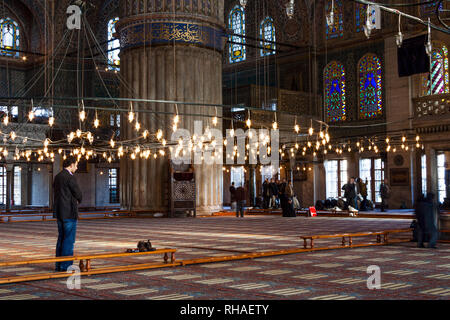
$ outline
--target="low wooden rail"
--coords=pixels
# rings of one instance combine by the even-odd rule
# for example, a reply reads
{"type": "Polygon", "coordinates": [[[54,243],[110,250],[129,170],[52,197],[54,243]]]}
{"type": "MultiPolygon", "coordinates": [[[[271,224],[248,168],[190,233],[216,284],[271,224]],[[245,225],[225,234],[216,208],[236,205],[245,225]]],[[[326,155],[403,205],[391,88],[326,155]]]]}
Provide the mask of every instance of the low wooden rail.
{"type": "Polygon", "coordinates": [[[346,246],[346,238],[348,242],[348,246],[353,246],[353,238],[356,237],[372,236],[376,236],[376,243],[378,244],[382,243],[385,244],[397,242],[402,242],[407,240],[402,240],[394,239],[396,240],[389,239],[389,234],[395,233],[399,233],[412,232],[413,229],[410,228],[406,229],[399,229],[387,230],[375,232],[366,232],[348,233],[334,234],[322,235],[300,236],[300,238],[304,241],[303,245],[305,249],[308,248],[308,240],[310,240],[310,248],[314,248],[314,240],[317,239],[338,238],[342,238],[342,246],[346,246]]]}
{"type": "MultiPolygon", "coordinates": [[[[53,213],[29,213],[31,214],[24,213],[19,214],[14,214],[0,215],[0,223],[26,222],[49,221],[57,221],[53,217],[53,213]],[[39,217],[42,219],[26,219],[32,217],[39,217]]],[[[79,212],[79,220],[103,219],[112,218],[120,218],[135,217],[136,213],[133,211],[124,211],[88,212],[79,212]],[[94,218],[94,215],[99,216],[94,218]]]]}
{"type": "MultiPolygon", "coordinates": [[[[132,269],[134,270],[145,269],[158,266],[160,267],[177,265],[175,258],[176,249],[165,248],[153,251],[130,253],[113,253],[89,255],[69,256],[51,258],[45,259],[25,260],[19,261],[1,262],[0,267],[49,263],[79,260],[80,271],[84,274],[92,274],[127,271],[132,269]],[[153,255],[156,254],[164,254],[163,257],[164,265],[156,264],[142,264],[92,269],[92,264],[90,260],[115,258],[135,256],[153,255]],[[170,255],[170,263],[169,260],[169,253],[170,255]]],[[[4,278],[0,278],[0,284],[6,283],[26,281],[62,277],[67,277],[67,272],[57,272],[52,275],[44,274],[37,274],[4,278]]]]}

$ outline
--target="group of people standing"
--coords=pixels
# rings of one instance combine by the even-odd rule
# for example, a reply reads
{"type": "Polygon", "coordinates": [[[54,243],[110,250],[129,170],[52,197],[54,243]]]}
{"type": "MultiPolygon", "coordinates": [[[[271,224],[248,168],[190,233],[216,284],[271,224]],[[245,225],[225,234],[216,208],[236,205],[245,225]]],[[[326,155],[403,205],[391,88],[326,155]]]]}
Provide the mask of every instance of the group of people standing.
{"type": "MultiPolygon", "coordinates": [[[[281,208],[283,217],[296,217],[295,209],[300,208],[299,202],[294,192],[292,182],[288,183],[285,178],[282,181],[273,179],[269,180],[265,179],[262,192],[263,197],[263,201],[262,205],[264,209],[271,208],[281,208]]],[[[244,208],[246,201],[246,193],[245,188],[241,186],[236,188],[233,181],[229,189],[232,207],[236,212],[236,217],[244,217],[244,208]]]]}
{"type": "Polygon", "coordinates": [[[263,190],[263,209],[272,208],[277,208],[281,207],[283,216],[288,217],[296,217],[295,209],[299,208],[299,203],[297,198],[295,195],[293,186],[292,182],[287,182],[285,178],[281,181],[273,178],[271,180],[265,179],[262,186],[263,190]]]}
{"type": "MultiPolygon", "coordinates": [[[[346,205],[350,211],[356,211],[360,210],[363,211],[367,210],[368,196],[367,186],[368,182],[367,179],[364,181],[360,178],[351,177],[348,182],[342,188],[344,191],[344,195],[343,197],[347,200],[346,205]]],[[[381,203],[381,212],[386,211],[387,204],[387,200],[390,196],[390,190],[387,179],[384,179],[380,186],[380,196],[382,200],[381,203]]]]}

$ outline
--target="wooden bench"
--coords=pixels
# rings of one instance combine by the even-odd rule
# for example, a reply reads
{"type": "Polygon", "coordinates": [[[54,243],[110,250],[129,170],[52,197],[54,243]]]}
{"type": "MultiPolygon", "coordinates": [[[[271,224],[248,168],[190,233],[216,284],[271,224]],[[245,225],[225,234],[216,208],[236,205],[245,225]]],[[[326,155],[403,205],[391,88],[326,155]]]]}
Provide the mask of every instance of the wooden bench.
{"type": "MultiPolygon", "coordinates": [[[[50,221],[57,221],[53,217],[53,213],[26,213],[14,214],[0,215],[0,223],[25,222],[50,221]],[[42,219],[22,219],[25,218],[31,218],[33,217],[39,217],[42,219]],[[14,222],[14,218],[22,218],[15,221],[14,222]]],[[[134,211],[108,211],[104,212],[98,211],[100,212],[79,212],[79,219],[82,220],[102,219],[109,218],[137,217],[134,211]],[[94,215],[98,216],[100,217],[94,217],[94,215]]]]}
{"type": "Polygon", "coordinates": [[[398,242],[395,240],[389,240],[388,235],[392,233],[399,233],[410,232],[413,230],[409,228],[410,229],[401,229],[387,230],[375,232],[366,232],[348,233],[334,234],[322,235],[300,236],[300,237],[304,242],[304,249],[308,248],[308,238],[310,241],[310,248],[314,248],[314,240],[317,239],[338,238],[342,238],[342,246],[346,246],[346,238],[348,241],[348,246],[353,246],[353,237],[376,236],[376,244],[382,244],[380,243],[386,244],[390,242],[398,242]]]}
{"type": "Polygon", "coordinates": [[[160,254],[164,254],[163,259],[165,264],[167,264],[169,259],[168,254],[171,254],[170,261],[171,264],[175,263],[175,257],[176,249],[170,249],[166,248],[164,249],[159,249],[152,251],[143,252],[123,253],[113,253],[99,254],[89,255],[69,256],[57,257],[45,259],[28,260],[18,261],[4,262],[0,262],[0,267],[23,265],[50,263],[58,262],[79,260],[79,267],[82,272],[86,271],[90,271],[92,267],[91,260],[98,259],[105,259],[123,257],[140,256],[145,255],[160,254]]]}

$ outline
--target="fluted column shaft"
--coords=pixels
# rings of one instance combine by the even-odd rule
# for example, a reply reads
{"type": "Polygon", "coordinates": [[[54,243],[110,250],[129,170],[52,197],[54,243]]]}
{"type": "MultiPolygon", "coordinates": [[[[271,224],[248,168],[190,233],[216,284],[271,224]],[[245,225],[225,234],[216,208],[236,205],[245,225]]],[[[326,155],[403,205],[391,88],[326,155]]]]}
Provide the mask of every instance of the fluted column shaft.
{"type": "MultiPolygon", "coordinates": [[[[129,0],[122,2],[122,18],[117,27],[121,40],[121,76],[124,80],[121,87],[121,96],[155,100],[165,100],[211,104],[222,104],[222,54],[216,45],[220,39],[219,27],[223,18],[223,0],[212,0],[211,9],[202,9],[204,16],[173,13],[167,13],[162,19],[162,14],[157,15],[153,12],[144,13],[150,5],[144,7],[142,12],[129,11],[135,0],[129,0]],[[185,39],[170,41],[158,37],[176,30],[198,36],[192,38],[193,43],[182,43],[185,39]],[[200,19],[201,23],[197,23],[195,19],[200,19]]],[[[164,157],[132,160],[124,157],[121,161],[121,207],[137,210],[169,211],[169,156],[164,157]]],[[[222,165],[195,164],[197,214],[207,214],[214,210],[220,209],[223,201],[222,196],[222,165]]],[[[165,139],[169,140],[172,133],[172,124],[175,108],[174,104],[154,103],[137,103],[133,105],[138,110],[150,110],[158,112],[167,112],[171,114],[139,113],[139,120],[143,128],[154,134],[159,129],[163,130],[165,139]]],[[[194,121],[202,121],[204,129],[207,123],[211,124],[211,118],[199,116],[186,116],[181,114],[215,115],[215,109],[210,107],[183,105],[179,104],[178,109],[180,116],[179,128],[188,130],[194,134],[194,121]]],[[[122,123],[122,140],[137,137],[133,127],[124,119],[122,123]]],[[[199,10],[196,6],[192,6],[188,8],[199,10]]],[[[221,120],[217,128],[221,131],[221,120]]],[[[222,113],[218,110],[219,120],[222,113]]],[[[172,7],[166,5],[165,10],[172,7]]]]}

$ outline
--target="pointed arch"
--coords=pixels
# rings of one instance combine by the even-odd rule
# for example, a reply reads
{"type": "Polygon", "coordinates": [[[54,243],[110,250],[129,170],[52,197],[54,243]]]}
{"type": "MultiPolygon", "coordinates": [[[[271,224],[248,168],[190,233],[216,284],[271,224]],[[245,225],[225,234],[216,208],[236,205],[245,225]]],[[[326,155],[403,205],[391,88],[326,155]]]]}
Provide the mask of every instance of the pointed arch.
{"type": "Polygon", "coordinates": [[[327,122],[335,122],[347,120],[346,95],[346,78],[344,66],[340,62],[332,61],[324,68],[324,102],[327,122]]]}
{"type": "Polygon", "coordinates": [[[359,119],[372,119],[381,116],[383,112],[382,89],[382,68],[380,59],[375,54],[369,53],[361,58],[358,64],[358,73],[359,93],[358,97],[359,113],[359,119]]]}
{"type": "MultiPolygon", "coordinates": [[[[260,27],[260,38],[269,41],[275,42],[276,40],[275,28],[273,19],[271,17],[267,17],[261,22],[260,27]]],[[[260,44],[264,49],[260,49],[260,55],[263,56],[267,56],[272,55],[276,53],[275,51],[276,47],[275,43],[269,43],[261,40],[260,44]]]]}
{"type": "Polygon", "coordinates": [[[0,55],[12,57],[19,57],[19,52],[14,50],[19,50],[20,46],[20,29],[18,23],[12,19],[8,17],[0,19],[0,55]]]}
{"type": "Polygon", "coordinates": [[[422,76],[422,95],[430,95],[448,93],[450,92],[449,83],[449,64],[448,49],[446,45],[440,42],[434,41],[432,42],[433,48],[433,52],[432,50],[430,69],[431,67],[431,73],[432,74],[428,73],[422,76]]]}
{"type": "MultiPolygon", "coordinates": [[[[228,22],[228,28],[233,31],[233,33],[238,35],[245,36],[245,11],[240,5],[236,5],[229,13],[228,22]]],[[[237,36],[229,36],[230,43],[229,46],[229,62],[234,63],[244,61],[246,60],[246,55],[245,38],[237,36]]]]}

